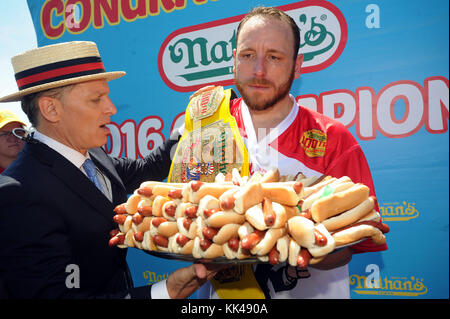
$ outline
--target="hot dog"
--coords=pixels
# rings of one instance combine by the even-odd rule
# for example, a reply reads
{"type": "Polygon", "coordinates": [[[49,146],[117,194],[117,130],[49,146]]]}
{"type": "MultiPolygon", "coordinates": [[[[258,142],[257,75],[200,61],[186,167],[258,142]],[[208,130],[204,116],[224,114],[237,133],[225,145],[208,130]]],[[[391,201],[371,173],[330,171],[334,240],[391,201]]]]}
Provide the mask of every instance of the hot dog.
{"type": "Polygon", "coordinates": [[[127,233],[132,227],[132,215],[124,214],[118,214],[113,216],[113,221],[118,224],[119,230],[124,233],[127,233]]]}
{"type": "Polygon", "coordinates": [[[320,257],[333,251],[335,247],[335,242],[330,233],[328,232],[323,224],[314,225],[313,221],[301,216],[291,218],[288,222],[288,231],[297,244],[308,249],[309,252],[315,257],[320,257]]]}
{"type": "Polygon", "coordinates": [[[280,182],[276,183],[266,183],[262,184],[263,196],[268,198],[272,201],[285,205],[290,206],[295,206],[303,196],[303,184],[300,182],[285,182],[281,183],[280,182]]]}
{"type": "Polygon", "coordinates": [[[197,213],[198,216],[204,219],[207,226],[219,228],[226,224],[241,224],[245,221],[245,216],[237,213],[231,210],[226,211],[222,211],[220,208],[219,200],[211,195],[207,195],[200,200],[200,201],[197,213]]]}
{"type": "Polygon", "coordinates": [[[224,254],[228,259],[245,259],[251,257],[249,250],[242,249],[240,245],[240,240],[238,236],[230,238],[227,242],[226,242],[222,245],[224,254]]]}
{"type": "Polygon", "coordinates": [[[208,227],[208,228],[212,228],[218,232],[212,232],[213,236],[205,236],[205,234],[203,231],[205,228],[204,226],[203,230],[202,230],[204,237],[211,237],[207,239],[211,239],[214,243],[221,245],[227,242],[230,238],[238,236],[238,230],[241,225],[242,224],[236,224],[232,223],[230,224],[226,224],[219,228],[208,227]]]}
{"type": "Polygon", "coordinates": [[[132,229],[136,232],[145,232],[149,230],[150,228],[151,221],[153,217],[143,217],[141,214],[137,213],[132,216],[132,229]]]}
{"type": "Polygon", "coordinates": [[[183,188],[183,198],[187,198],[191,203],[198,204],[202,198],[208,195],[213,197],[218,198],[226,191],[233,188],[239,187],[231,183],[209,183],[198,181],[192,181],[187,184],[190,186],[183,188]]]}
{"type": "Polygon", "coordinates": [[[127,246],[123,245],[125,240],[125,234],[119,231],[120,232],[118,232],[112,236],[111,237],[108,243],[109,246],[112,247],[116,246],[121,247],[125,247],[127,246]]]}
{"type": "Polygon", "coordinates": [[[194,240],[187,237],[179,233],[177,233],[169,238],[169,250],[171,253],[184,254],[192,254],[192,252],[194,245],[194,240]]]}
{"type": "Polygon", "coordinates": [[[346,211],[340,214],[326,219],[322,221],[323,225],[327,228],[328,231],[333,231],[353,223],[364,217],[372,211],[374,207],[376,202],[376,198],[370,195],[369,197],[353,208],[346,211]]]}
{"type": "Polygon", "coordinates": [[[152,236],[149,230],[144,233],[144,237],[142,243],[142,245],[143,249],[148,250],[157,250],[155,243],[153,241],[152,236]]]}
{"type": "Polygon", "coordinates": [[[345,176],[338,179],[334,178],[328,179],[314,186],[314,190],[306,197],[304,197],[302,205],[302,211],[306,211],[306,210],[310,209],[313,203],[325,195],[324,191],[332,189],[336,193],[344,190],[349,188],[355,184],[349,179],[351,178],[345,176]]]}
{"type": "Polygon", "coordinates": [[[244,186],[239,188],[238,191],[227,197],[221,197],[220,203],[222,207],[226,208],[233,207],[234,211],[240,214],[244,214],[246,210],[250,207],[255,205],[261,202],[263,198],[263,191],[261,183],[246,183],[244,186]]]}
{"type": "Polygon", "coordinates": [[[153,201],[152,210],[152,212],[153,216],[158,217],[162,217],[163,215],[163,209],[162,211],[163,205],[167,202],[172,200],[169,197],[160,195],[156,195],[153,201]]]}
{"type": "Polygon", "coordinates": [[[253,255],[262,256],[267,255],[277,242],[277,240],[285,235],[286,235],[286,228],[272,228],[265,231],[264,237],[250,250],[253,255]]]}
{"type": "Polygon", "coordinates": [[[197,223],[195,218],[191,218],[186,216],[187,217],[181,217],[177,219],[178,233],[179,233],[191,239],[195,238],[197,234],[197,223]]]}
{"type": "Polygon", "coordinates": [[[201,239],[197,236],[194,240],[194,246],[192,251],[192,255],[196,258],[202,258],[211,259],[219,257],[224,255],[222,245],[220,245],[216,244],[209,240],[205,238],[201,239]]]}
{"type": "Polygon", "coordinates": [[[195,218],[197,217],[198,205],[193,204],[189,202],[182,202],[177,205],[175,213],[175,217],[176,219],[187,216],[187,217],[191,218],[195,218]]]}
{"type": "Polygon", "coordinates": [[[168,237],[172,236],[178,232],[178,226],[176,221],[169,221],[166,219],[162,217],[154,217],[151,222],[150,227],[150,232],[152,236],[157,235],[161,235],[168,238],[168,237]]]}
{"type": "Polygon", "coordinates": [[[152,240],[156,247],[156,251],[157,250],[165,252],[169,252],[169,238],[158,234],[152,236],[152,240]]]}
{"type": "Polygon", "coordinates": [[[128,214],[132,215],[136,213],[137,211],[138,205],[141,200],[141,196],[135,192],[135,193],[130,196],[127,200],[124,206],[128,214]]]}
{"type": "Polygon", "coordinates": [[[135,247],[134,235],[134,231],[130,228],[125,234],[124,242],[123,244],[128,247],[135,247]]]}
{"type": "Polygon", "coordinates": [[[178,204],[177,201],[173,200],[169,200],[171,201],[168,201],[163,204],[161,209],[162,213],[162,217],[163,217],[170,221],[176,221],[176,217],[175,215],[178,204]]]}
{"type": "Polygon", "coordinates": [[[297,266],[301,268],[306,268],[309,264],[311,259],[311,255],[307,249],[300,246],[295,240],[291,239],[289,243],[289,254],[288,261],[289,265],[293,266],[297,266]]]}
{"type": "Polygon", "coordinates": [[[268,198],[264,198],[263,202],[252,207],[247,210],[245,214],[246,219],[251,225],[257,229],[261,230],[265,230],[269,228],[279,228],[284,227],[286,222],[288,218],[293,217],[290,215],[295,214],[295,208],[290,209],[286,209],[286,207],[278,203],[270,201],[268,198]]]}
{"type": "Polygon", "coordinates": [[[389,232],[389,227],[385,224],[378,221],[368,220],[359,221],[332,233],[332,236],[336,243],[336,247],[342,246],[351,243],[358,241],[369,236],[376,245],[380,245],[385,243],[386,239],[384,234],[389,232]]]}
{"type": "Polygon", "coordinates": [[[245,223],[239,228],[238,233],[241,238],[241,248],[246,249],[250,251],[252,255],[262,256],[267,255],[272,248],[276,244],[277,240],[286,234],[286,228],[272,228],[265,231],[261,231],[253,228],[249,223],[245,223]]]}
{"type": "Polygon", "coordinates": [[[133,239],[135,247],[139,249],[143,249],[143,244],[142,244],[144,237],[144,232],[134,232],[133,235],[133,239]]]}
{"type": "Polygon", "coordinates": [[[205,209],[203,212],[203,216],[205,216],[205,221],[206,225],[211,227],[220,228],[225,225],[230,224],[242,224],[245,220],[245,216],[237,213],[233,211],[223,211],[215,209],[205,209]]]}
{"type": "Polygon", "coordinates": [[[168,197],[172,199],[181,199],[182,190],[183,184],[167,183],[160,183],[162,184],[157,184],[153,186],[152,190],[152,194],[154,197],[159,196],[163,196],[168,197]]]}
{"type": "Polygon", "coordinates": [[[290,236],[286,235],[282,237],[281,237],[276,241],[276,245],[274,245],[268,254],[268,261],[273,265],[284,262],[286,261],[288,257],[290,236]]]}
{"type": "Polygon", "coordinates": [[[326,219],[348,210],[355,207],[366,199],[369,195],[369,188],[365,185],[358,183],[345,190],[323,197],[314,202],[311,207],[311,212],[313,220],[317,222],[321,222],[326,219]]]}
{"type": "Polygon", "coordinates": [[[259,181],[260,183],[264,183],[279,182],[280,178],[280,174],[278,169],[276,168],[271,168],[265,173],[261,177],[259,181]]]}

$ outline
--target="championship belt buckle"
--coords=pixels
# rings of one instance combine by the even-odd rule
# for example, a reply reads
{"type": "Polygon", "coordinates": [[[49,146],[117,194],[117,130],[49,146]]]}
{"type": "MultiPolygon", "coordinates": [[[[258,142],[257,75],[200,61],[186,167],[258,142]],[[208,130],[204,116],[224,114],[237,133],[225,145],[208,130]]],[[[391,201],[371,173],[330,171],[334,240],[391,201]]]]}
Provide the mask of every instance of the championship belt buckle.
{"type": "Polygon", "coordinates": [[[194,97],[193,98],[189,106],[189,113],[191,118],[194,122],[208,117],[214,114],[225,96],[224,90],[222,86],[218,86],[211,90],[209,90],[194,97]]]}

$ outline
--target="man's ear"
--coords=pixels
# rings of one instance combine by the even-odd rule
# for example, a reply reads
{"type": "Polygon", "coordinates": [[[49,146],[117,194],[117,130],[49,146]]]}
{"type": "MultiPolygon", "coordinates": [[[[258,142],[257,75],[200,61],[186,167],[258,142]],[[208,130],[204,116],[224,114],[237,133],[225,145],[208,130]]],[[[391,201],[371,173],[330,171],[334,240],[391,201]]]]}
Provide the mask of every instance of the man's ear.
{"type": "Polygon", "coordinates": [[[61,112],[62,111],[61,104],[58,100],[52,97],[44,96],[40,98],[39,97],[38,104],[41,115],[44,119],[52,123],[56,123],[60,120],[61,112]]]}
{"type": "Polygon", "coordinates": [[[301,73],[301,68],[303,61],[303,54],[299,54],[296,59],[294,68],[295,74],[294,79],[298,79],[300,77],[301,73]]]}

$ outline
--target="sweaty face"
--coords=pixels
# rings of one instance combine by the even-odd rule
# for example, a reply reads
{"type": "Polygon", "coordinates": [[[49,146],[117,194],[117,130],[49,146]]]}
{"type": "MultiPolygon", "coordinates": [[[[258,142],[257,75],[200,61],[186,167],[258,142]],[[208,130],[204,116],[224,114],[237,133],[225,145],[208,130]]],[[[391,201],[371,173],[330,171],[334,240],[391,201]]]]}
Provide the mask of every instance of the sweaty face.
{"type": "Polygon", "coordinates": [[[264,18],[256,16],[250,19],[243,25],[239,36],[235,54],[234,70],[235,74],[235,83],[245,102],[249,108],[256,110],[264,110],[273,107],[289,98],[289,90],[296,75],[295,68],[293,45],[294,42],[292,32],[288,25],[278,20],[264,18]]]}
{"type": "Polygon", "coordinates": [[[110,116],[114,115],[117,111],[114,105],[109,98],[109,88],[105,80],[95,80],[74,85],[72,89],[64,93],[60,100],[61,106],[61,116],[58,125],[58,130],[63,143],[84,154],[87,149],[100,147],[106,143],[109,130],[106,126],[110,121],[110,116]]]}

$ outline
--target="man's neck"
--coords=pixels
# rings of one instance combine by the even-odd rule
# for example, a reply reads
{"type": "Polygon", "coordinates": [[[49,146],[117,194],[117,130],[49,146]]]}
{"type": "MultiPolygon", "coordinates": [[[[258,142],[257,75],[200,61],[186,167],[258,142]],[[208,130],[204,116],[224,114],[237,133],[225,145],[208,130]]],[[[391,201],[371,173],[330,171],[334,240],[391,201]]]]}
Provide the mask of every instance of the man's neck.
{"type": "Polygon", "coordinates": [[[38,132],[62,144],[86,156],[88,150],[84,149],[79,149],[70,144],[67,139],[65,139],[63,135],[57,130],[50,126],[46,126],[42,125],[36,128],[38,132]]]}
{"type": "Polygon", "coordinates": [[[265,110],[256,110],[248,108],[252,121],[256,136],[258,141],[265,137],[270,131],[272,129],[278,126],[288,115],[291,112],[294,102],[289,95],[287,97],[270,108],[265,110]]]}

